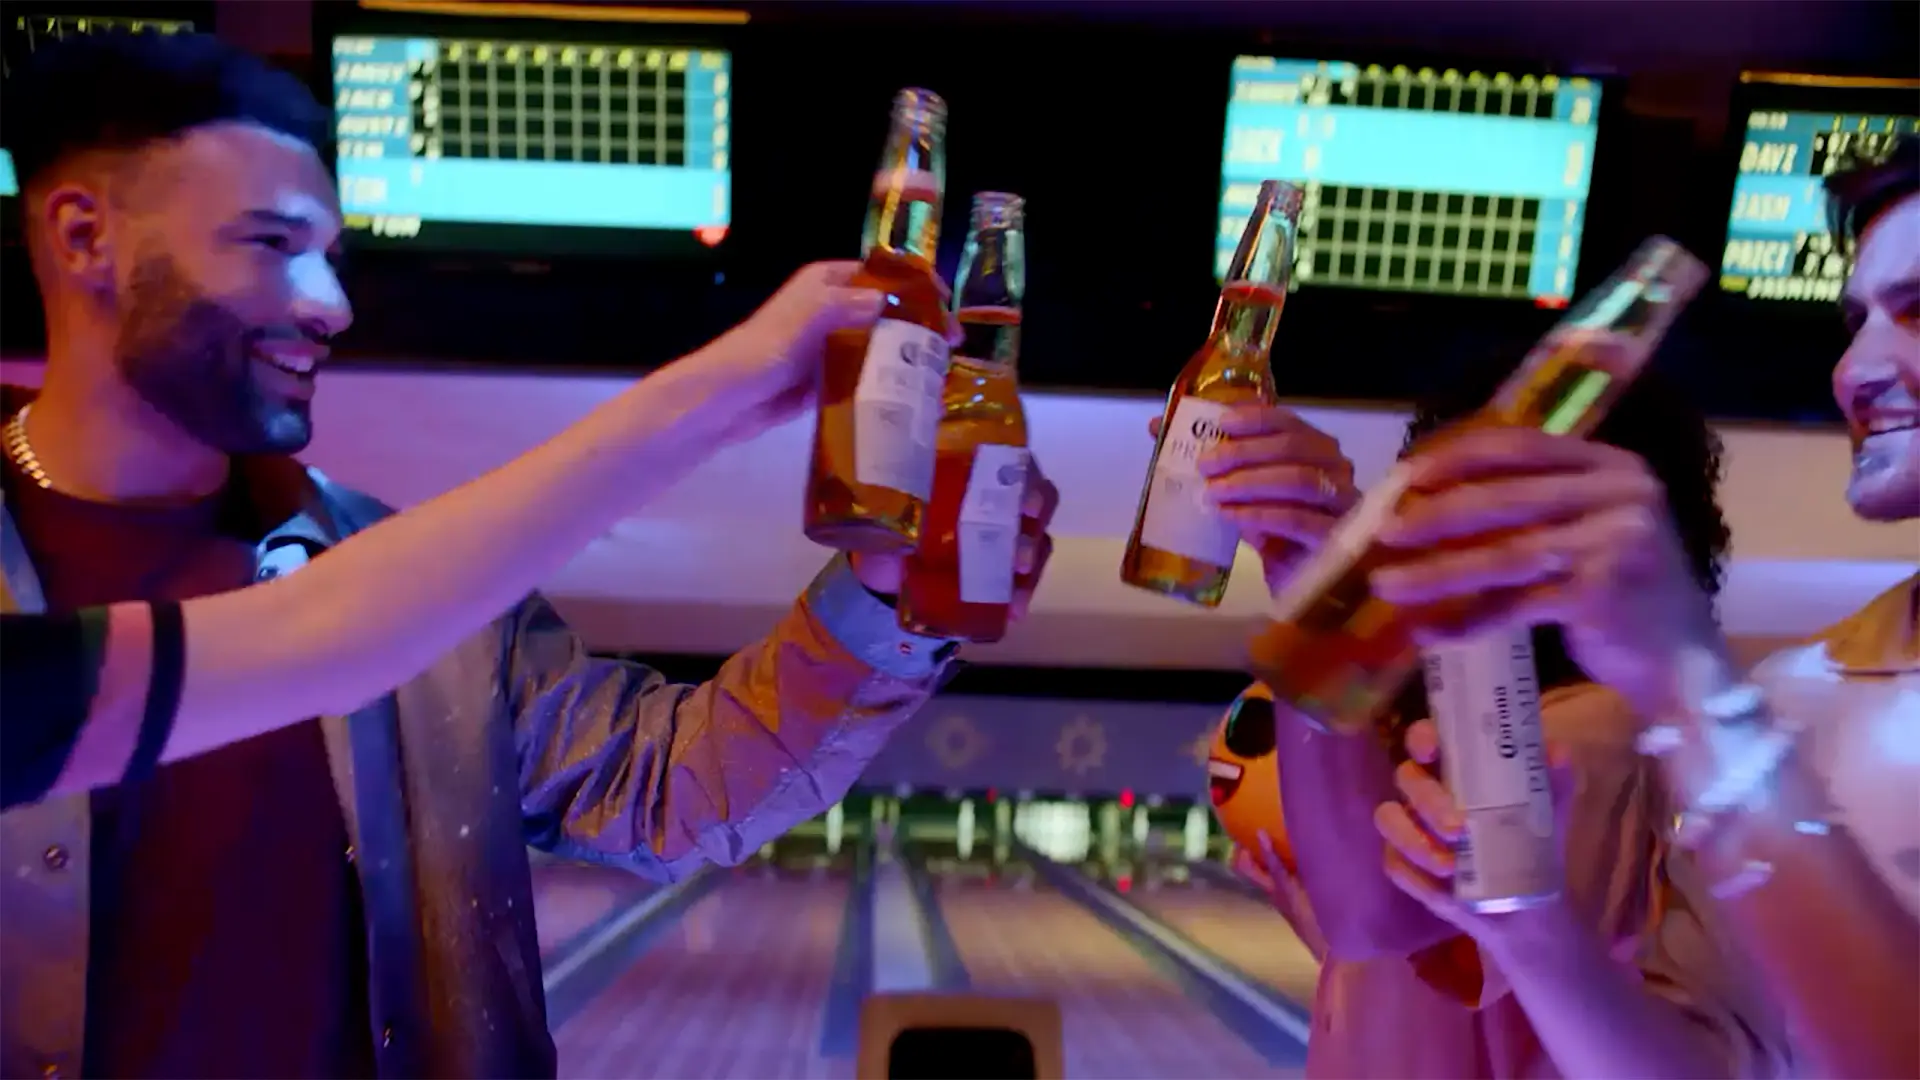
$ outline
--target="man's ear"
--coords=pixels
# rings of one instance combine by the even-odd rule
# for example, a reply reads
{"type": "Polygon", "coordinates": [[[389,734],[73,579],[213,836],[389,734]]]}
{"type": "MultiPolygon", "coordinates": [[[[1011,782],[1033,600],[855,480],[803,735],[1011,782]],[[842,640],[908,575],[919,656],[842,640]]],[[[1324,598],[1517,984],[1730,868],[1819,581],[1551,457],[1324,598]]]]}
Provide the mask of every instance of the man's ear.
{"type": "Polygon", "coordinates": [[[38,217],[51,269],[88,290],[111,288],[114,262],[114,236],[109,226],[105,194],[97,188],[80,182],[68,181],[52,187],[39,202],[38,217]]]}

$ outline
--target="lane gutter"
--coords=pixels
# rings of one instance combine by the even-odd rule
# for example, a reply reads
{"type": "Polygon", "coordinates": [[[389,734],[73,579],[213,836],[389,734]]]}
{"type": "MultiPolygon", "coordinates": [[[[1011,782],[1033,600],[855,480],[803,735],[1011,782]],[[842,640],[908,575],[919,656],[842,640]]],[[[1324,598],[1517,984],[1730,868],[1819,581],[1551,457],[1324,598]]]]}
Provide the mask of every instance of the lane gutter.
{"type": "Polygon", "coordinates": [[[927,869],[922,853],[909,846],[901,853],[900,864],[906,875],[922,929],[923,944],[932,978],[929,989],[944,993],[961,993],[971,989],[971,980],[943,914],[935,882],[927,869]]]}
{"type": "Polygon", "coordinates": [[[1205,880],[1210,887],[1239,894],[1265,905],[1272,905],[1272,899],[1261,887],[1237,874],[1229,867],[1211,860],[1198,861],[1188,861],[1184,864],[1193,877],[1205,880]]]}
{"type": "Polygon", "coordinates": [[[854,851],[854,875],[850,886],[834,961],[834,969],[822,1013],[819,1052],[822,1057],[851,1057],[857,1052],[859,1019],[862,1002],[871,991],[873,979],[873,930],[875,901],[874,846],[871,837],[862,837],[854,851]]]}
{"type": "Polygon", "coordinates": [[[1155,919],[1114,891],[1088,877],[1078,869],[1057,863],[1017,843],[1016,850],[1043,878],[1107,925],[1158,968],[1168,973],[1196,1000],[1273,1066],[1304,1067],[1311,1024],[1306,1010],[1155,919]]]}
{"type": "Polygon", "coordinates": [[[569,941],[563,954],[557,955],[544,965],[543,984],[550,1030],[557,1030],[597,996],[606,990],[672,926],[693,906],[726,882],[726,873],[705,866],[683,880],[657,889],[569,941]]]}

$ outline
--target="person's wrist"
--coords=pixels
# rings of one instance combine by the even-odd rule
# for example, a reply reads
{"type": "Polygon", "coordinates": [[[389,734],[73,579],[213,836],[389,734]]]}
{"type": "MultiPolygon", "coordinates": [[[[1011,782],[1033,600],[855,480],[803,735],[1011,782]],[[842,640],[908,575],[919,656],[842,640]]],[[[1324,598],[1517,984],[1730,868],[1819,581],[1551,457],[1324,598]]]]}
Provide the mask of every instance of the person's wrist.
{"type": "Polygon", "coordinates": [[[1642,663],[1627,684],[1614,687],[1635,707],[1644,724],[1655,725],[1692,713],[1703,699],[1741,684],[1742,673],[1732,659],[1729,643],[1709,616],[1703,620],[1685,619],[1676,622],[1666,634],[1651,625],[1640,630],[1646,637],[1642,663]]]}
{"type": "Polygon", "coordinates": [[[1592,933],[1577,917],[1563,896],[1540,906],[1483,918],[1474,937],[1486,953],[1510,978],[1534,970],[1546,971],[1564,969],[1572,952],[1590,944],[1583,937],[1592,933]]]}
{"type": "Polygon", "coordinates": [[[1670,789],[1688,809],[1711,790],[1722,785],[1729,757],[1748,757],[1749,744],[1767,736],[1774,725],[1763,694],[1734,663],[1724,637],[1716,629],[1695,632],[1653,658],[1647,667],[1642,685],[1623,692],[1634,705],[1644,726],[1638,741],[1640,751],[1658,759],[1670,789]]]}
{"type": "Polygon", "coordinates": [[[856,579],[867,592],[877,600],[889,607],[897,606],[900,571],[896,566],[884,564],[877,558],[860,553],[852,553],[849,557],[849,564],[856,579]]]}

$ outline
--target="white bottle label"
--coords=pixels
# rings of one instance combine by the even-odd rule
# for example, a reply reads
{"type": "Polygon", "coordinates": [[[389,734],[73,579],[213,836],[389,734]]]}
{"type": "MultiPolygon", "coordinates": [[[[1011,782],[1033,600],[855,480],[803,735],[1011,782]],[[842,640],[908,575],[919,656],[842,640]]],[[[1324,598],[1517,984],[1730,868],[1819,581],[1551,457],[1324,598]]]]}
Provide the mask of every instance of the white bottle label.
{"type": "Polygon", "coordinates": [[[1430,708],[1441,741],[1441,762],[1447,785],[1461,809],[1467,828],[1457,846],[1456,896],[1474,901],[1503,901],[1546,895],[1559,888],[1561,868],[1530,629],[1518,628],[1423,651],[1424,674],[1430,708]]]}
{"type": "Polygon", "coordinates": [[[1197,465],[1199,454],[1221,438],[1219,423],[1231,406],[1184,396],[1176,406],[1150,476],[1140,540],[1146,546],[1222,567],[1231,567],[1240,537],[1237,529],[1204,500],[1204,482],[1197,465]]]}
{"type": "Polygon", "coordinates": [[[1015,565],[1029,458],[1026,448],[1001,445],[977,446],[957,521],[960,602],[971,604],[1006,604],[1012,600],[1015,577],[1015,565]]]}
{"type": "Polygon", "coordinates": [[[875,323],[854,398],[855,478],[859,483],[893,489],[923,500],[931,495],[937,429],[942,408],[942,393],[950,361],[948,343],[942,335],[913,323],[885,318],[875,323]]]}

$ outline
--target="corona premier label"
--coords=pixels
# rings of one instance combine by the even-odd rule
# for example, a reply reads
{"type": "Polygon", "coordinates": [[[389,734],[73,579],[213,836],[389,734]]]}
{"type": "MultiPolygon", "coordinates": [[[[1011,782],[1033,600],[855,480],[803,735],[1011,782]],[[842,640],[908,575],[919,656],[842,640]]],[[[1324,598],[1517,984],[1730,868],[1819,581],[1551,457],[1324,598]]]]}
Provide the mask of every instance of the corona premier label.
{"type": "Polygon", "coordinates": [[[1428,699],[1441,744],[1441,760],[1445,780],[1462,812],[1466,829],[1456,845],[1455,896],[1481,912],[1510,911],[1532,906],[1557,896],[1564,878],[1562,849],[1556,830],[1531,633],[1525,628],[1424,651],[1423,662],[1428,699]]]}

